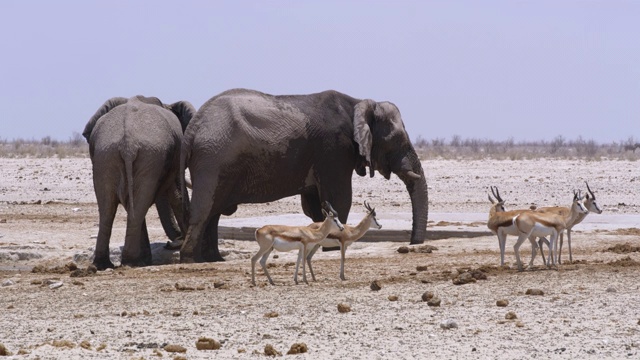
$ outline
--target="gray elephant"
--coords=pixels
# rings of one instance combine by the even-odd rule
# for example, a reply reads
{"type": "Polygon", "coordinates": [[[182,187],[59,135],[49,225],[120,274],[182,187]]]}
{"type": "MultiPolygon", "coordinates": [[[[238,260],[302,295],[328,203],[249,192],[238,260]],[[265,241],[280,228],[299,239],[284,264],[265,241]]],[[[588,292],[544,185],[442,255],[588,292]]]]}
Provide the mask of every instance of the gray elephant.
{"type": "Polygon", "coordinates": [[[190,103],[181,101],[167,106],[155,97],[136,96],[131,98],[115,97],[105,102],[89,120],[83,133],[89,144],[93,170],[94,187],[99,211],[99,228],[93,263],[99,269],[114,268],[109,258],[109,243],[114,219],[119,203],[127,210],[127,224],[125,242],[122,254],[122,265],[142,266],[151,264],[151,252],[145,219],[149,207],[155,203],[164,229],[169,237],[175,239],[185,227],[183,221],[181,192],[179,188],[179,172],[180,148],[184,130],[196,111],[190,103]],[[176,218],[181,229],[176,228],[176,218]]]}
{"type": "Polygon", "coordinates": [[[373,178],[375,169],[388,180],[393,172],[404,182],[411,198],[413,217],[411,244],[423,243],[425,237],[428,212],[428,197],[426,180],[421,164],[403,124],[398,108],[392,103],[357,99],[335,91],[327,91],[310,95],[274,96],[246,89],[234,89],[222,93],[208,100],[198,111],[185,131],[181,154],[181,177],[189,167],[193,189],[189,217],[189,227],[180,251],[181,262],[223,261],[218,250],[218,224],[220,215],[232,215],[240,203],[264,203],[300,193],[303,212],[315,222],[323,221],[321,203],[329,201],[338,212],[340,221],[346,224],[352,201],[352,175],[354,170],[361,176],[365,175],[367,165],[373,178]]]}

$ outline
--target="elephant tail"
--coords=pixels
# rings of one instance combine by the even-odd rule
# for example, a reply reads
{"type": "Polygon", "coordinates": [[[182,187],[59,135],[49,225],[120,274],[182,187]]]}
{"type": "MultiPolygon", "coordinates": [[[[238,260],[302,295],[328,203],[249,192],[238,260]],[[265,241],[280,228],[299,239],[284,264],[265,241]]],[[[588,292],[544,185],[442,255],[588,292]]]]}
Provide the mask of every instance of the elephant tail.
{"type": "Polygon", "coordinates": [[[127,188],[128,196],[127,195],[128,200],[127,205],[128,212],[133,216],[134,212],[134,199],[133,192],[134,194],[133,173],[133,163],[136,157],[136,153],[130,154],[128,151],[123,157],[125,165],[125,172],[127,188]]]}

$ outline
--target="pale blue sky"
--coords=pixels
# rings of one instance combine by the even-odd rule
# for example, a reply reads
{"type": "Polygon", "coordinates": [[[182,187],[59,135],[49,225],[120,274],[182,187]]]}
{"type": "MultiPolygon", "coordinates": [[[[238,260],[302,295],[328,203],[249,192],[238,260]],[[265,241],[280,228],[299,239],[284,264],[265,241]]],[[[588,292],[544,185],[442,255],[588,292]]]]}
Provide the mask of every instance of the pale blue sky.
{"type": "Polygon", "coordinates": [[[0,11],[0,139],[52,137],[63,141],[82,129],[95,110],[109,97],[141,94],[158,97],[165,103],[188,99],[197,108],[214,95],[229,88],[244,87],[275,94],[302,94],[334,89],[359,98],[390,101],[398,105],[411,138],[450,138],[454,135],[501,140],[550,140],[561,134],[568,139],[581,137],[607,143],[640,136],[640,1],[202,1],[67,1],[25,1],[1,0],[0,11]]]}

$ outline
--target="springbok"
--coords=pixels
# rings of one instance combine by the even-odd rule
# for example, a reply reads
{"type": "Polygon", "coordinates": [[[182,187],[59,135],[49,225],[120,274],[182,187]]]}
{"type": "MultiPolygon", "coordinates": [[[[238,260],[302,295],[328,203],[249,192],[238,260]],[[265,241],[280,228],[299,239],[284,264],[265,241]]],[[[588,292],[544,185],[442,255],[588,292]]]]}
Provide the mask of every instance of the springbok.
{"type": "MultiPolygon", "coordinates": [[[[590,212],[594,212],[598,214],[602,214],[602,210],[598,204],[597,204],[595,195],[585,180],[588,192],[585,195],[584,205],[588,211],[587,213],[579,213],[571,222],[567,222],[566,226],[567,238],[569,250],[570,262],[572,262],[571,233],[572,227],[582,222],[590,212]]],[[[565,207],[543,207],[535,210],[539,212],[548,212],[557,214],[563,216],[568,216],[572,209],[565,207]]],[[[558,263],[561,264],[561,254],[563,243],[563,233],[560,233],[558,255],[558,263]]],[[[542,254],[542,243],[546,243],[549,247],[549,242],[544,238],[540,238],[539,241],[541,252],[542,254]]],[[[544,253],[542,255],[544,261],[544,253]]]]}
{"type": "MultiPolygon", "coordinates": [[[[344,281],[345,280],[344,272],[345,254],[347,247],[364,236],[367,231],[371,228],[380,229],[382,226],[377,222],[375,208],[371,208],[369,204],[365,201],[364,203],[367,213],[357,226],[344,225],[344,231],[332,231],[326,238],[309,249],[306,255],[306,259],[308,264],[313,281],[316,281],[315,275],[311,263],[312,258],[320,246],[329,247],[334,247],[339,246],[341,252],[340,279],[344,281]]],[[[315,228],[319,228],[323,223],[314,223],[308,226],[315,228]]]]}
{"type": "Polygon", "coordinates": [[[318,228],[314,228],[306,226],[266,225],[256,230],[255,236],[260,248],[256,254],[251,258],[252,274],[252,283],[255,287],[255,263],[261,257],[260,263],[264,272],[267,277],[270,284],[275,285],[266,267],[266,261],[269,255],[274,249],[281,252],[285,252],[295,250],[299,250],[294,276],[294,282],[298,285],[298,271],[300,263],[302,261],[303,275],[303,281],[308,284],[306,277],[305,256],[309,245],[313,246],[325,239],[328,234],[333,231],[342,231],[344,227],[338,218],[338,214],[331,206],[328,202],[324,202],[322,211],[325,217],[325,219],[318,228]]]}
{"type": "MultiPolygon", "coordinates": [[[[520,232],[516,224],[515,220],[520,214],[531,210],[517,210],[507,211],[504,205],[505,201],[501,197],[497,187],[492,186],[490,188],[495,200],[488,194],[489,201],[493,204],[490,210],[487,226],[492,232],[498,236],[500,252],[500,265],[504,267],[504,259],[507,235],[519,236],[520,232]]],[[[531,259],[528,266],[531,268],[537,253],[537,245],[534,238],[530,238],[532,248],[531,259]]],[[[517,254],[518,265],[521,269],[521,265],[517,254]]]]}

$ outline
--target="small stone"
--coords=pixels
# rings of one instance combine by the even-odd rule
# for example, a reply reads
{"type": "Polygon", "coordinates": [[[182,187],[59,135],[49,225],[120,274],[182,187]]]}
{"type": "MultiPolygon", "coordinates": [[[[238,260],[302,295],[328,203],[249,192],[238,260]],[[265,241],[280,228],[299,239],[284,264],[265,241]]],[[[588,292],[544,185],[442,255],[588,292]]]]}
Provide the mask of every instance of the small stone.
{"type": "Polygon", "coordinates": [[[373,291],[377,291],[381,290],[381,286],[378,281],[379,280],[373,280],[370,285],[370,289],[373,291]]]}
{"type": "Polygon", "coordinates": [[[122,311],[120,315],[122,317],[124,317],[128,315],[128,312],[126,311],[122,311]]]}
{"type": "Polygon", "coordinates": [[[476,280],[471,273],[467,272],[466,272],[459,275],[455,278],[453,280],[453,284],[456,285],[462,285],[470,283],[474,283],[477,281],[476,280]]]}
{"type": "Polygon", "coordinates": [[[16,282],[11,279],[7,279],[3,281],[1,286],[3,287],[10,286],[14,285],[15,283],[16,282]]]}
{"type": "Polygon", "coordinates": [[[190,286],[182,285],[184,284],[175,283],[175,289],[179,291],[193,291],[196,289],[190,286]]]}
{"type": "Polygon", "coordinates": [[[240,354],[242,354],[246,353],[246,349],[242,348],[240,348],[236,351],[240,354]]]}
{"type": "Polygon", "coordinates": [[[163,349],[168,352],[175,353],[186,353],[187,349],[182,346],[173,344],[165,345],[163,349]]]}
{"type": "Polygon", "coordinates": [[[500,299],[502,300],[497,300],[496,305],[499,307],[505,307],[509,305],[509,301],[505,299],[500,299]]]}
{"type": "Polygon", "coordinates": [[[264,354],[267,356],[273,356],[273,357],[277,356],[281,356],[282,354],[274,348],[271,344],[267,344],[264,349],[264,354]]]}
{"type": "Polygon", "coordinates": [[[217,350],[221,348],[221,343],[213,339],[205,337],[201,337],[197,340],[196,344],[196,348],[199,350],[217,350]]]}
{"type": "Polygon", "coordinates": [[[73,271],[78,269],[78,267],[76,263],[74,262],[70,262],[66,264],[65,267],[68,271],[73,271]]]}
{"type": "Polygon", "coordinates": [[[427,265],[420,265],[416,267],[416,269],[418,272],[427,271],[428,267],[427,265]]]}
{"type": "Polygon", "coordinates": [[[443,329],[449,329],[458,328],[458,325],[455,319],[445,319],[447,320],[443,320],[440,324],[440,327],[443,329]]]}
{"type": "Polygon", "coordinates": [[[388,295],[388,300],[393,302],[398,301],[398,296],[394,295],[390,295],[389,297],[388,295]]]}
{"type": "Polygon", "coordinates": [[[228,285],[227,287],[224,281],[216,281],[218,282],[214,282],[214,288],[216,289],[225,288],[223,289],[228,289],[228,285]]]}
{"type": "Polygon", "coordinates": [[[279,314],[277,312],[273,311],[271,312],[265,313],[264,316],[266,318],[275,318],[279,316],[279,314]]]}
{"type": "Polygon", "coordinates": [[[340,303],[337,306],[338,312],[341,313],[347,313],[351,311],[351,309],[349,305],[348,304],[340,303]]]}
{"type": "Polygon", "coordinates": [[[431,291],[427,291],[422,294],[422,300],[426,302],[434,297],[434,293],[431,291]]]}
{"type": "Polygon", "coordinates": [[[427,305],[431,307],[439,307],[441,303],[441,299],[438,297],[434,296],[434,297],[430,299],[427,301],[427,305]]]}
{"type": "Polygon", "coordinates": [[[524,323],[520,322],[522,321],[517,321],[515,324],[516,327],[524,327],[524,323]]]}
{"type": "Polygon", "coordinates": [[[91,350],[91,345],[89,341],[85,340],[78,345],[82,348],[87,350],[91,350]]]}
{"type": "Polygon", "coordinates": [[[409,248],[406,246],[402,246],[397,249],[398,254],[399,253],[404,254],[409,253],[409,248]]]}
{"type": "Polygon", "coordinates": [[[0,223],[4,223],[2,224],[7,223],[7,219],[3,219],[5,218],[1,219],[0,218],[0,223]]]}
{"type": "Polygon", "coordinates": [[[181,312],[175,311],[172,313],[172,316],[176,317],[180,317],[182,315],[181,312]]]}
{"type": "Polygon", "coordinates": [[[73,280],[72,283],[73,285],[80,286],[84,286],[84,283],[80,281],[76,280],[73,280]]]}
{"type": "Polygon", "coordinates": [[[511,311],[510,311],[505,315],[505,319],[510,320],[518,319],[517,318],[517,316],[515,312],[511,311]]]}
{"type": "Polygon", "coordinates": [[[49,285],[50,290],[51,289],[55,289],[59,288],[63,286],[63,282],[59,281],[57,282],[55,282],[49,285]]]}
{"type": "Polygon", "coordinates": [[[544,295],[544,292],[542,290],[538,289],[527,289],[526,291],[526,295],[540,296],[544,295]]]}
{"type": "Polygon", "coordinates": [[[31,285],[42,285],[43,282],[41,281],[43,280],[35,279],[31,281],[31,285]]]}
{"type": "Polygon", "coordinates": [[[289,351],[288,350],[287,355],[296,354],[306,353],[308,350],[307,345],[304,343],[294,343],[291,347],[289,351]]]}
{"type": "Polygon", "coordinates": [[[617,289],[613,287],[608,287],[606,290],[606,292],[611,293],[616,293],[617,291],[617,289]]]}
{"type": "Polygon", "coordinates": [[[9,304],[11,305],[7,306],[7,309],[14,309],[14,305],[13,304],[9,304]]]}

